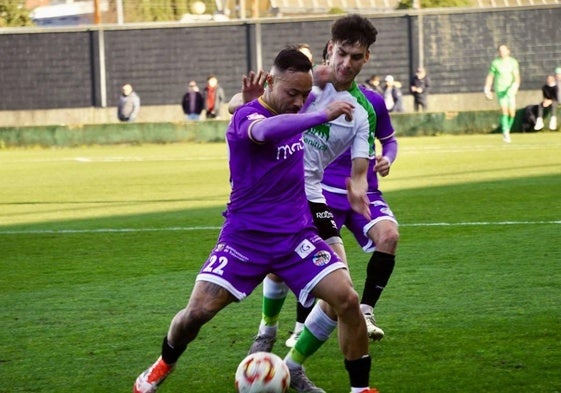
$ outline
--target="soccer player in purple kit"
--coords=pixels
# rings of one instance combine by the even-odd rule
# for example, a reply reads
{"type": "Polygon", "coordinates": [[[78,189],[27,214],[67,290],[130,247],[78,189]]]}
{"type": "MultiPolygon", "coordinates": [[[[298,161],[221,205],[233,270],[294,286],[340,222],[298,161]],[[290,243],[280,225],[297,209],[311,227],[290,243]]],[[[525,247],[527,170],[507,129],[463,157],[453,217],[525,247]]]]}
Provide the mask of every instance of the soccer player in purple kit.
{"type": "MultiPolygon", "coordinates": [[[[374,129],[376,125],[376,115],[371,105],[356,84],[355,78],[369,58],[369,46],[376,41],[377,32],[373,25],[364,17],[355,14],[340,18],[332,25],[332,38],[329,44],[329,50],[332,55],[330,66],[317,71],[317,75],[330,75],[325,81],[316,80],[320,86],[324,86],[322,94],[310,101],[310,108],[320,104],[324,96],[334,94],[353,97],[358,107],[367,115],[365,120],[358,128],[365,127],[366,139],[360,144],[373,154],[374,140],[374,129]]],[[[321,181],[325,168],[338,156],[344,152],[351,146],[351,160],[345,182],[354,177],[355,166],[360,160],[356,154],[356,141],[348,138],[335,137],[335,132],[340,126],[336,121],[329,124],[315,127],[304,134],[305,150],[306,191],[314,221],[321,237],[346,261],[345,251],[340,234],[321,189],[321,181]],[[312,139],[316,134],[327,135],[323,140],[312,139]]],[[[265,280],[263,286],[263,311],[258,333],[248,352],[271,351],[275,341],[278,328],[278,320],[288,289],[279,279],[269,275],[265,280]]],[[[300,393],[323,393],[323,389],[316,386],[305,375],[302,365],[304,360],[315,351],[315,345],[303,344],[307,349],[291,350],[285,359],[291,372],[291,387],[300,393]]],[[[312,312],[315,330],[307,334],[307,341],[321,342],[316,338],[325,332],[330,333],[337,325],[337,316],[327,303],[319,303],[312,312]]],[[[258,83],[262,82],[261,74],[250,73],[242,82],[242,94],[245,100],[259,88],[258,83]]],[[[364,211],[351,202],[357,197],[346,193],[352,208],[370,219],[370,206],[364,211]]],[[[364,159],[364,181],[365,183],[370,160],[364,159]]],[[[240,101],[239,95],[231,101],[230,110],[240,101]]],[[[353,387],[352,393],[363,391],[353,387]]],[[[299,310],[306,307],[299,302],[299,310]]],[[[350,127],[346,134],[350,136],[350,127]]],[[[366,155],[362,157],[373,157],[366,155]]]]}
{"type": "Polygon", "coordinates": [[[153,393],[170,373],[190,342],[195,339],[200,329],[228,304],[244,299],[271,272],[281,277],[304,304],[311,304],[316,297],[325,300],[336,311],[340,327],[339,341],[349,375],[351,388],[374,392],[369,386],[370,361],[365,323],[359,308],[358,296],[354,289],[346,266],[317,234],[312,222],[304,188],[304,154],[302,132],[343,115],[352,118],[354,106],[346,101],[334,101],[319,111],[297,115],[312,87],[311,63],[303,54],[293,49],[280,51],[274,62],[263,96],[239,108],[233,116],[226,133],[232,189],[225,214],[225,221],[216,244],[197,276],[196,282],[186,307],[176,314],[162,343],[161,355],[154,364],[138,376],[133,388],[134,393],[153,393]]]}

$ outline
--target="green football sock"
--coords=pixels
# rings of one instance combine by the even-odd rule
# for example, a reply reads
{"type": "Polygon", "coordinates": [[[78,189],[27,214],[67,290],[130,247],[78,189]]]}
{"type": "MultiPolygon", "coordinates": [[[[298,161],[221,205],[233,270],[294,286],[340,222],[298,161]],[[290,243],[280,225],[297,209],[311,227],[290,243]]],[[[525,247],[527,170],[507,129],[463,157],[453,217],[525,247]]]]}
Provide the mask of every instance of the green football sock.
{"type": "Polygon", "coordinates": [[[259,334],[262,335],[275,336],[277,331],[279,316],[288,292],[288,288],[285,283],[281,282],[281,283],[276,282],[268,278],[266,278],[263,283],[262,319],[259,328],[259,334]]]}
{"type": "Polygon", "coordinates": [[[337,321],[330,318],[321,308],[320,304],[316,303],[306,320],[304,329],[300,335],[295,345],[289,353],[288,358],[297,364],[302,365],[306,359],[314,354],[323,344],[326,341],[337,326],[337,321]]]}
{"type": "Polygon", "coordinates": [[[263,297],[262,312],[262,319],[266,326],[273,326],[277,324],[279,319],[280,313],[286,298],[284,297],[279,299],[275,299],[263,297]]]}
{"type": "Polygon", "coordinates": [[[509,127],[508,125],[509,131],[512,129],[513,122],[514,124],[515,117],[509,116],[509,127]]]}
{"type": "Polygon", "coordinates": [[[296,344],[290,351],[288,355],[296,364],[302,365],[307,358],[311,356],[322,346],[325,341],[320,340],[313,335],[307,327],[305,327],[301,334],[296,344]]]}
{"type": "Polygon", "coordinates": [[[501,129],[502,133],[508,133],[510,129],[509,122],[509,116],[504,114],[500,116],[500,121],[501,129]]]}

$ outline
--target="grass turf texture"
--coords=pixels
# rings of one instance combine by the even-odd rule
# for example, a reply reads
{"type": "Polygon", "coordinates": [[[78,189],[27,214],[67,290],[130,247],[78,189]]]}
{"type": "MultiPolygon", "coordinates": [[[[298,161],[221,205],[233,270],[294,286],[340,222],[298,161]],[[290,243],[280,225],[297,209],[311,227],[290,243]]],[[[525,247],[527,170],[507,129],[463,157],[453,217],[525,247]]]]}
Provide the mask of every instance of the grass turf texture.
{"type": "MultiPolygon", "coordinates": [[[[4,184],[0,192],[0,301],[0,392],[129,392],[135,377],[158,357],[161,340],[173,315],[186,304],[196,273],[215,242],[229,188],[225,144],[176,144],[168,145],[90,147],[73,149],[17,149],[0,151],[0,174],[4,184]]],[[[561,143],[558,133],[515,135],[513,143],[505,146],[496,135],[400,138],[400,153],[389,177],[382,180],[381,188],[399,220],[401,236],[396,269],[375,311],[386,336],[382,342],[370,344],[374,362],[370,381],[383,392],[561,392],[560,268],[561,182],[561,143]]],[[[233,377],[238,362],[244,357],[257,328],[260,315],[260,288],[243,303],[232,305],[207,324],[180,361],[175,372],[162,387],[161,392],[234,392],[233,377]]],[[[348,380],[335,338],[330,340],[307,364],[308,374],[330,393],[348,393],[348,380]]],[[[361,291],[367,258],[347,232],[343,232],[356,288],[361,291]]],[[[289,296],[281,317],[280,337],[274,351],[284,357],[284,342],[294,322],[294,296],[289,296]]]]}

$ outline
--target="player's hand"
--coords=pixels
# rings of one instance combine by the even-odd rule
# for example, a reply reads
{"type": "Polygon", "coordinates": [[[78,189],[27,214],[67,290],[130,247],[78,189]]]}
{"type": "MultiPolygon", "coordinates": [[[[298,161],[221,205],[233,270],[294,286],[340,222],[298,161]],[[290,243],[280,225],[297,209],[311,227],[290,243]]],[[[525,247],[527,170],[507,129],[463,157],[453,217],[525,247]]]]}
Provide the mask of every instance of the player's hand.
{"type": "Polygon", "coordinates": [[[334,120],[335,119],[344,114],[347,121],[351,121],[353,117],[353,113],[354,107],[351,103],[344,101],[333,101],[324,109],[327,115],[328,121],[334,120]]]}
{"type": "Polygon", "coordinates": [[[331,67],[324,65],[317,65],[313,70],[313,76],[314,84],[322,89],[324,88],[327,83],[332,82],[333,78],[333,72],[331,67]]]}
{"type": "Polygon", "coordinates": [[[486,98],[489,100],[492,100],[493,98],[493,94],[489,91],[485,91],[484,93],[486,98]]]}
{"type": "Polygon", "coordinates": [[[373,166],[373,170],[383,177],[387,176],[389,173],[391,164],[387,158],[380,155],[379,154],[376,158],[376,163],[374,167],[373,166]]]}
{"type": "Polygon", "coordinates": [[[364,216],[367,220],[371,221],[370,206],[370,202],[368,198],[366,193],[367,189],[367,182],[358,182],[361,184],[358,184],[349,177],[346,180],[347,195],[351,208],[358,213],[364,216]]]}
{"type": "Polygon", "coordinates": [[[246,103],[255,99],[261,96],[264,92],[264,88],[265,84],[268,74],[262,70],[257,73],[251,70],[248,76],[243,75],[242,82],[242,90],[243,102],[246,103]]]}

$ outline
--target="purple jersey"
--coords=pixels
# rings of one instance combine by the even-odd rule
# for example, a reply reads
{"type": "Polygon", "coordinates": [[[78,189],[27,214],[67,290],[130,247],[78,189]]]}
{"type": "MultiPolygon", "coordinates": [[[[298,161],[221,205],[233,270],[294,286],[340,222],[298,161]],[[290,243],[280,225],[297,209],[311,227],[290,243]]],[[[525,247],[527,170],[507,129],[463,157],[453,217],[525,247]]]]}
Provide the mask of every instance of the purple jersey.
{"type": "Polygon", "coordinates": [[[253,231],[264,231],[268,233],[293,234],[312,224],[304,188],[304,146],[301,134],[273,142],[257,143],[250,138],[249,133],[250,126],[255,122],[273,115],[259,101],[255,100],[238,109],[232,118],[226,132],[226,139],[229,150],[229,163],[232,189],[225,216],[227,220],[224,228],[230,231],[248,230],[253,231]]]}
{"type": "MultiPolygon", "coordinates": [[[[251,137],[251,128],[261,121],[274,116],[258,99],[239,108],[233,116],[226,132],[226,139],[229,149],[229,162],[232,189],[227,209],[224,214],[226,219],[217,243],[197,276],[197,280],[212,282],[226,289],[238,300],[242,300],[258,286],[268,273],[275,273],[284,280],[302,304],[309,306],[315,301],[312,293],[314,286],[332,271],[347,268],[343,262],[317,234],[309,209],[304,187],[304,149],[301,132],[297,132],[298,128],[287,123],[288,128],[296,132],[279,135],[264,142],[258,142],[251,137]]],[[[293,120],[303,124],[302,120],[306,115],[296,115],[303,118],[293,120]]]]}
{"type": "MultiPolygon", "coordinates": [[[[326,168],[322,182],[323,188],[334,192],[346,190],[345,179],[349,177],[352,163],[350,151],[347,150],[326,168]]],[[[393,137],[394,131],[389,114],[385,106],[384,100],[382,96],[375,92],[361,87],[361,90],[373,107],[376,114],[376,122],[375,137],[382,142],[393,137]]],[[[371,160],[368,176],[369,193],[378,190],[378,181],[376,172],[372,170],[377,160],[371,160]]]]}

